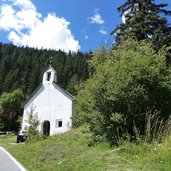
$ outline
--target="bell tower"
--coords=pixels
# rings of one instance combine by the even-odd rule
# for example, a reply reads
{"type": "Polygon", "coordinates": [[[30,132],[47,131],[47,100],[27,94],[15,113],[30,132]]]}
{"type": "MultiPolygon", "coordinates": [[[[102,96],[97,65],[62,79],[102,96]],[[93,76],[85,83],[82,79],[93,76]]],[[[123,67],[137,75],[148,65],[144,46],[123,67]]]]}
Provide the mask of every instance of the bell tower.
{"type": "Polygon", "coordinates": [[[49,64],[46,70],[43,75],[43,82],[42,80],[43,85],[48,84],[52,84],[53,82],[57,83],[57,77],[55,69],[53,68],[51,64],[52,64],[52,58],[51,56],[49,63],[49,64]]]}

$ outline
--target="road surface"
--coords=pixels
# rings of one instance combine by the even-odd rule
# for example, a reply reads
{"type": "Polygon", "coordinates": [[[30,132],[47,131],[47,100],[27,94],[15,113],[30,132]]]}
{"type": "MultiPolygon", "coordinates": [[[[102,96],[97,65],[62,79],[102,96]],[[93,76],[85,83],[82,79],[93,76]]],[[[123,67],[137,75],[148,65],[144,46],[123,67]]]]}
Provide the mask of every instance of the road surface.
{"type": "Polygon", "coordinates": [[[26,171],[26,169],[13,157],[4,149],[1,147],[0,148],[0,171],[26,171]]]}

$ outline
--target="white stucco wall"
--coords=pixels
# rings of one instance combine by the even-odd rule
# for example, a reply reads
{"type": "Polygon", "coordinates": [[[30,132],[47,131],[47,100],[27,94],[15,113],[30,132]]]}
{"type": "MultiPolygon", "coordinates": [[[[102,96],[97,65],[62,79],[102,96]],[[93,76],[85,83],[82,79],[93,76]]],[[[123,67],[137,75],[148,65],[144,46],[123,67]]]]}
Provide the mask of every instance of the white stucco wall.
{"type": "Polygon", "coordinates": [[[48,82],[46,84],[42,85],[40,89],[37,92],[27,103],[24,108],[23,120],[22,129],[29,125],[26,121],[28,116],[28,112],[29,112],[32,105],[35,106],[35,111],[33,112],[38,114],[38,118],[41,124],[39,125],[38,129],[41,133],[43,128],[42,128],[44,120],[45,121],[49,121],[50,123],[50,135],[52,135],[65,132],[71,129],[72,125],[72,121],[71,119],[73,110],[72,112],[73,101],[71,97],[57,86],[54,83],[48,82]],[[62,127],[56,127],[56,120],[62,120],[62,127]]]}

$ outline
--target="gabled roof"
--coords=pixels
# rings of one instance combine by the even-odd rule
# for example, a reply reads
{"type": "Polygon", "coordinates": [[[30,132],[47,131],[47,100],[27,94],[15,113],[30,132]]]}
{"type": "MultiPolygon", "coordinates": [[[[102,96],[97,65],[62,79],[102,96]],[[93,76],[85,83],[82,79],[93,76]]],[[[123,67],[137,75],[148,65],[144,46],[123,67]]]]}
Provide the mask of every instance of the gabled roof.
{"type": "Polygon", "coordinates": [[[61,87],[55,82],[53,80],[53,84],[65,94],[71,98],[73,101],[74,99],[74,97],[68,92],[61,87]]]}
{"type": "MultiPolygon", "coordinates": [[[[61,92],[67,96],[72,100],[74,100],[74,97],[68,92],[61,87],[55,82],[53,82],[52,85],[58,88],[61,92]]],[[[33,92],[28,99],[24,102],[24,107],[32,98],[33,97],[34,97],[39,90],[43,87],[43,84],[40,84],[33,92]]]]}
{"type": "MultiPolygon", "coordinates": [[[[65,95],[72,100],[74,100],[74,97],[68,92],[61,87],[54,81],[53,80],[52,85],[55,87],[65,95]]],[[[28,100],[25,101],[24,106],[33,98],[31,97],[34,97],[41,88],[45,86],[41,83],[33,92],[28,99],[28,100]]],[[[49,69],[51,69],[56,73],[55,69],[52,67],[51,63],[49,63],[45,69],[44,72],[45,72],[49,69]]]]}
{"type": "Polygon", "coordinates": [[[36,88],[31,94],[28,99],[24,102],[24,106],[29,102],[32,97],[36,94],[43,85],[42,82],[40,85],[36,87],[36,88]]]}

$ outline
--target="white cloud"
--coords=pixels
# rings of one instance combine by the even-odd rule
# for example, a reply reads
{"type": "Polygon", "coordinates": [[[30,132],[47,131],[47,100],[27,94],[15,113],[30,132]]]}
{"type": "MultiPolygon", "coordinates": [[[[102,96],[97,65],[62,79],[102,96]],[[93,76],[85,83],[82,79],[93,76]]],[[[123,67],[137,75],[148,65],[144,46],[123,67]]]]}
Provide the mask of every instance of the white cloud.
{"type": "Polygon", "coordinates": [[[95,9],[94,14],[95,12],[94,16],[89,17],[88,19],[89,23],[94,24],[102,24],[106,21],[104,21],[99,13],[99,9],[95,9]]]}
{"type": "Polygon", "coordinates": [[[106,30],[102,29],[99,31],[99,32],[104,35],[107,35],[108,34],[106,30]]]}
{"type": "Polygon", "coordinates": [[[32,47],[51,49],[56,49],[56,50],[60,49],[65,51],[68,52],[69,50],[74,51],[78,51],[80,48],[79,41],[75,40],[69,28],[68,27],[70,23],[64,18],[60,18],[55,15],[56,14],[49,13],[46,18],[42,18],[41,14],[37,12],[35,7],[31,2],[30,0],[5,0],[3,1],[7,3],[1,6],[0,11],[0,29],[2,29],[9,32],[8,39],[14,43],[16,45],[22,45],[32,47]],[[15,9],[17,8],[18,10],[15,9]]]}
{"type": "Polygon", "coordinates": [[[8,31],[9,30],[13,28],[14,26],[16,29],[20,29],[18,28],[21,26],[17,25],[14,15],[15,11],[9,6],[8,5],[4,5],[3,8],[0,9],[0,28],[8,31]]]}

